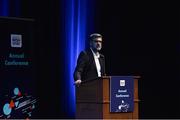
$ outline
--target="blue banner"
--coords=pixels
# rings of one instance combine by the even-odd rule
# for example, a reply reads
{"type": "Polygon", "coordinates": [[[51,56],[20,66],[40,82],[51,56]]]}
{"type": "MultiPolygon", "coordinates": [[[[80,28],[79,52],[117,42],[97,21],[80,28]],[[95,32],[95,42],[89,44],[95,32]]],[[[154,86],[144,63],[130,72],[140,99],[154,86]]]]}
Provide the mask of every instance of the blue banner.
{"type": "Polygon", "coordinates": [[[111,76],[110,85],[110,112],[133,112],[134,108],[134,81],[133,76],[111,76]]]}

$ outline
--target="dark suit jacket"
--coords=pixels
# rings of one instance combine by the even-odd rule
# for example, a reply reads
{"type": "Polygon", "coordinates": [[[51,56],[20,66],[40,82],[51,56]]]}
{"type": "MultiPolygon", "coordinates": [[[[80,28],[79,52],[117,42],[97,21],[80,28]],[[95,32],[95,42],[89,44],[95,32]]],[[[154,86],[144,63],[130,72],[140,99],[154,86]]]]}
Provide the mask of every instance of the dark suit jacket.
{"type": "MultiPolygon", "coordinates": [[[[78,80],[79,79],[83,81],[84,80],[88,80],[93,79],[98,77],[98,75],[95,63],[94,57],[92,52],[91,49],[87,49],[89,50],[82,51],[79,56],[77,61],[77,65],[74,72],[74,80],[78,80]]],[[[100,61],[101,69],[101,76],[104,76],[105,74],[105,60],[104,55],[100,54],[99,63],[100,61]]]]}

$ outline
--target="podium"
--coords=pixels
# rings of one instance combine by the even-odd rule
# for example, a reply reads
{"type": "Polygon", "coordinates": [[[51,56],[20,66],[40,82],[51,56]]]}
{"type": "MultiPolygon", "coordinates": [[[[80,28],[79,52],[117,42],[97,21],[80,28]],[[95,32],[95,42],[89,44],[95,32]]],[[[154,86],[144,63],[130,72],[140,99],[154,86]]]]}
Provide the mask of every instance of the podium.
{"type": "Polygon", "coordinates": [[[83,82],[80,86],[76,86],[76,118],[79,119],[138,119],[138,104],[139,100],[138,95],[138,78],[139,80],[140,76],[133,76],[134,84],[134,108],[133,112],[113,113],[110,112],[110,83],[111,77],[109,76],[103,76],[102,78],[98,78],[96,79],[90,80],[83,82]]]}

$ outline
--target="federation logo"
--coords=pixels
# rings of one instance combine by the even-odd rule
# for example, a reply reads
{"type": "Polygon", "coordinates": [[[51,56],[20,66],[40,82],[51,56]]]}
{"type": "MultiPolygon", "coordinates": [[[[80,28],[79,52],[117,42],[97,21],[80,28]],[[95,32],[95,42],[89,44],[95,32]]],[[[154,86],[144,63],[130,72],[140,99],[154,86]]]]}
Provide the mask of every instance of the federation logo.
{"type": "Polygon", "coordinates": [[[125,80],[120,80],[120,86],[125,86],[125,80]]]}
{"type": "Polygon", "coordinates": [[[11,47],[17,48],[21,48],[22,46],[22,35],[18,34],[11,34],[11,47]]]}

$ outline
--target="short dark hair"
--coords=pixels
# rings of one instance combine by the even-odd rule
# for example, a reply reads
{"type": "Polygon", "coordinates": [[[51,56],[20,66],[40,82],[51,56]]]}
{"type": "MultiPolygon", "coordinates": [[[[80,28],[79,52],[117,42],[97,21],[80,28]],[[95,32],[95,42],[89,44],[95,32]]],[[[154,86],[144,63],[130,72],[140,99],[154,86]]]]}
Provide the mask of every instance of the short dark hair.
{"type": "Polygon", "coordinates": [[[90,41],[91,41],[97,38],[102,38],[102,35],[98,33],[94,33],[89,36],[90,41]]]}

